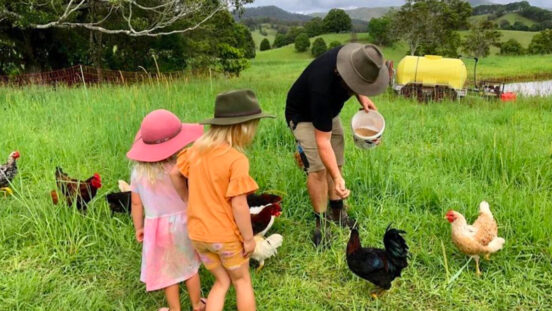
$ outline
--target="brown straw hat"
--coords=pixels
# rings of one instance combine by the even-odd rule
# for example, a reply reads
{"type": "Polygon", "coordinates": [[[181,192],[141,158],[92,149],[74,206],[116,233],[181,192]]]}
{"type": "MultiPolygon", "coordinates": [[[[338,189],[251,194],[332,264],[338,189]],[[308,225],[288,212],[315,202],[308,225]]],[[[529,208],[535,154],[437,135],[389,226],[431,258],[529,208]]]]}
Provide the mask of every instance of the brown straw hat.
{"type": "Polygon", "coordinates": [[[200,122],[201,124],[222,125],[230,125],[237,124],[260,118],[274,118],[275,116],[263,113],[258,103],[258,101],[253,91],[248,89],[244,89],[242,90],[234,90],[220,94],[216,97],[214,118],[205,120],[200,122]]]}
{"type": "Polygon", "coordinates": [[[337,69],[339,74],[348,86],[357,94],[369,96],[378,95],[385,91],[389,83],[389,74],[385,62],[383,54],[379,48],[372,44],[367,44],[351,43],[342,47],[338,54],[337,61],[337,69]]]}

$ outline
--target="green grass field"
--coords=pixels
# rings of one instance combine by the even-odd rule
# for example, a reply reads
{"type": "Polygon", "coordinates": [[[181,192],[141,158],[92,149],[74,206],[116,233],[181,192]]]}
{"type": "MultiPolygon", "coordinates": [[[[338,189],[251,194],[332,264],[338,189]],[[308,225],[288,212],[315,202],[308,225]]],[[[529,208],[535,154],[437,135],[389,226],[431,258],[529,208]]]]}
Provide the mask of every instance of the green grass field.
{"type": "MultiPolygon", "coordinates": [[[[516,13],[508,13],[493,21],[497,24],[500,24],[501,21],[506,20],[512,25],[516,22],[520,22],[525,25],[529,27],[535,24],[535,21],[520,15],[516,13]]],[[[473,16],[468,19],[471,23],[483,21],[488,19],[489,15],[490,14],[482,14],[484,15],[479,15],[473,16]]]]}
{"type": "Polygon", "coordinates": [[[265,38],[269,40],[271,47],[274,42],[276,31],[275,29],[271,28],[269,24],[263,24],[263,29],[266,33],[267,35],[265,36],[261,34],[258,28],[251,32],[254,41],[256,46],[257,50],[259,50],[261,41],[265,38]]]}
{"type": "MultiPolygon", "coordinates": [[[[262,272],[252,274],[259,310],[546,310],[552,309],[552,242],[552,191],[552,103],[551,99],[522,99],[509,104],[472,98],[462,101],[423,105],[387,94],[373,98],[387,121],[383,144],[374,150],[366,151],[355,149],[348,126],[344,173],[352,194],[348,202],[352,215],[360,222],[363,244],[380,247],[383,233],[389,223],[408,232],[406,236],[412,255],[409,266],[390,292],[377,301],[369,297],[372,285],[352,275],[347,269],[344,252],[349,231],[333,227],[332,248],[316,251],[309,242],[313,222],[303,174],[295,165],[293,157],[294,141],[282,118],[287,91],[310,57],[288,57],[292,53],[286,48],[262,53],[239,79],[195,79],[124,87],[112,86],[67,89],[38,87],[0,90],[2,113],[0,151],[2,158],[17,148],[21,153],[20,173],[14,182],[15,196],[0,199],[0,310],[154,310],[163,305],[163,293],[147,294],[139,281],[140,247],[135,241],[130,217],[123,215],[111,217],[104,195],[117,189],[117,180],[129,178],[130,165],[125,156],[143,116],[153,109],[164,108],[174,111],[185,121],[192,122],[211,116],[215,95],[224,90],[247,87],[255,90],[264,109],[279,115],[277,120],[263,120],[253,146],[248,152],[251,162],[251,172],[263,190],[274,190],[284,193],[284,212],[271,231],[283,234],[285,241],[276,258],[268,260],[262,272]],[[475,276],[473,262],[456,276],[469,259],[457,251],[450,240],[450,225],[442,218],[448,209],[455,209],[474,220],[480,200],[488,200],[499,224],[499,233],[507,241],[504,249],[482,264],[483,277],[475,276]],[[55,187],[54,168],[61,165],[73,177],[86,178],[96,171],[102,175],[104,186],[86,214],[50,202],[49,193],[55,187]]],[[[492,64],[491,56],[482,68],[502,67],[503,72],[513,71],[504,64],[532,65],[537,59],[511,58],[492,64]]],[[[350,100],[341,115],[346,125],[359,105],[350,100]]],[[[213,279],[202,269],[203,291],[207,293],[213,279]]],[[[228,296],[227,310],[236,310],[232,291],[228,296]]],[[[187,298],[183,295],[183,310],[188,310],[187,298]]]]}

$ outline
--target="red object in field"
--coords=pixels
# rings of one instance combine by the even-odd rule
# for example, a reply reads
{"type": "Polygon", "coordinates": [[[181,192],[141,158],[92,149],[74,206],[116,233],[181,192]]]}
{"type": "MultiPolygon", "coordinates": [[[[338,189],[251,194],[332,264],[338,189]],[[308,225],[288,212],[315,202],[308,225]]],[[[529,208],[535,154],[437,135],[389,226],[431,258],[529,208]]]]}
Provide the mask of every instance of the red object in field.
{"type": "Polygon", "coordinates": [[[516,101],[517,97],[517,94],[513,92],[506,92],[502,94],[501,95],[501,101],[505,102],[510,101],[516,101]]]}

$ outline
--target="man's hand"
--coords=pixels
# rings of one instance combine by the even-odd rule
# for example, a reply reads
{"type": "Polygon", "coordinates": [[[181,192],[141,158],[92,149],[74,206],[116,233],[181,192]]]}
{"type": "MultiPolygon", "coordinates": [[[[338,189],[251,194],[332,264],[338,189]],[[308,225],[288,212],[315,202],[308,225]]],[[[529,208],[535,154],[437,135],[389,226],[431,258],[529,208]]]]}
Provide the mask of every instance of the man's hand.
{"type": "Polygon", "coordinates": [[[336,194],[342,198],[342,199],[346,199],[350,194],[350,190],[346,188],[345,181],[342,177],[340,177],[335,180],[334,181],[336,194]]]}
{"type": "Polygon", "coordinates": [[[372,103],[371,99],[366,96],[362,95],[357,95],[357,98],[359,102],[363,108],[366,112],[369,112],[369,110],[377,110],[377,108],[373,102],[372,103]]]}

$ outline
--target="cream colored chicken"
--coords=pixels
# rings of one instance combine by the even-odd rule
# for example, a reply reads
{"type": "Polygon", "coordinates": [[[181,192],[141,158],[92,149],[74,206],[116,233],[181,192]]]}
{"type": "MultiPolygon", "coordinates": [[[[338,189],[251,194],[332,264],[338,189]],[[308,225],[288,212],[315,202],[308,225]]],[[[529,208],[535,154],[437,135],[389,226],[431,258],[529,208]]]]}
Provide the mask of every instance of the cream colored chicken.
{"type": "Polygon", "coordinates": [[[273,234],[265,239],[261,235],[257,235],[253,238],[255,238],[256,246],[251,258],[259,262],[259,267],[257,268],[257,272],[263,268],[265,260],[276,255],[277,253],[277,249],[281,246],[283,241],[283,237],[279,234],[273,234]]]}
{"type": "Polygon", "coordinates": [[[445,217],[451,224],[452,240],[459,250],[463,253],[474,258],[476,265],[476,271],[477,275],[481,274],[479,267],[479,258],[482,254],[488,260],[491,254],[495,253],[503,247],[505,240],[498,236],[497,224],[490,210],[489,205],[486,201],[481,201],[480,206],[479,215],[476,221],[472,225],[468,225],[464,216],[457,212],[452,210],[448,212],[445,217]]]}

